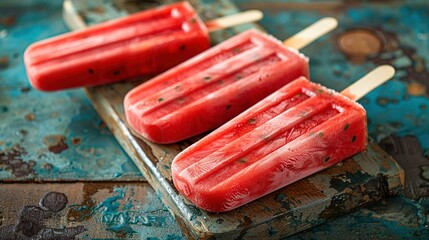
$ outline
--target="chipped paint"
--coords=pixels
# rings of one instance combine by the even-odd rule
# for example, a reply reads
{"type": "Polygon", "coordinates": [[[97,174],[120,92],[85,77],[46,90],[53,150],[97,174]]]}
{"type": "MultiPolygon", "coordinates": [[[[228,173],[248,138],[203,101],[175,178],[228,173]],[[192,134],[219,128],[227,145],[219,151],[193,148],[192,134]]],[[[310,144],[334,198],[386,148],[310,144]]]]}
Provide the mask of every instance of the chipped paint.
{"type": "MultiPolygon", "coordinates": [[[[41,101],[31,101],[42,97],[39,93],[30,89],[23,76],[15,73],[19,78],[13,80],[18,86],[6,86],[7,92],[7,99],[0,93],[0,117],[3,121],[7,115],[6,122],[0,122],[0,129],[13,129],[6,134],[0,131],[0,149],[15,145],[19,141],[28,150],[30,155],[34,152],[38,152],[35,170],[45,176],[57,176],[72,179],[77,176],[84,178],[93,179],[108,178],[122,173],[116,170],[111,174],[106,174],[104,160],[113,164],[109,167],[113,169],[121,169],[121,165],[116,164],[118,159],[100,157],[104,154],[108,156],[114,156],[120,159],[122,155],[116,152],[103,152],[103,148],[93,142],[103,142],[104,138],[109,138],[109,130],[92,131],[93,127],[101,126],[99,122],[90,120],[95,118],[92,109],[76,107],[88,105],[81,93],[72,90],[66,94],[42,95],[45,102],[56,102],[65,109],[57,108],[52,112],[37,108],[37,104],[52,107],[41,101]],[[46,147],[41,140],[47,134],[59,134],[65,136],[69,149],[58,154],[49,151],[45,152],[33,146],[46,147]],[[96,158],[97,166],[101,173],[79,172],[82,167],[90,169],[95,165],[82,165],[74,156],[66,154],[69,151],[86,160],[96,158]],[[28,101],[35,110],[27,109],[11,100],[28,101]],[[29,112],[34,113],[35,118],[31,121],[25,122],[24,114],[29,112]],[[74,137],[78,137],[82,140],[80,144],[73,144],[74,137]],[[39,125],[43,127],[44,135],[37,133],[39,125]],[[73,111],[77,114],[66,114],[73,111]],[[49,119],[45,123],[40,120],[49,119]],[[67,121],[70,117],[73,121],[67,121]],[[69,176],[63,173],[68,172],[69,176]]],[[[417,135],[418,139],[427,139],[427,114],[426,110],[427,102],[424,95],[418,96],[411,94],[408,90],[407,79],[415,75],[406,75],[415,70],[417,74],[421,74],[421,80],[425,76],[426,62],[422,61],[423,57],[429,55],[424,53],[427,48],[423,48],[422,52],[402,51],[396,50],[380,56],[381,60],[377,64],[397,58],[394,63],[397,67],[407,69],[399,72],[393,84],[374,93],[374,97],[369,97],[362,100],[369,113],[371,134],[378,141],[392,133],[398,132],[403,135],[411,132],[417,135]],[[390,104],[382,105],[378,104],[377,99],[387,99],[384,93],[396,94],[399,104],[390,104]],[[404,110],[409,115],[404,121],[398,113],[398,109],[404,110]],[[410,61],[416,64],[413,70],[409,67],[410,61]],[[404,77],[404,80],[398,80],[397,77],[404,77]],[[382,129],[375,126],[388,126],[382,129]],[[379,113],[385,113],[386,116],[380,116],[379,113]],[[415,133],[415,129],[423,129],[415,133]]],[[[416,204],[417,213],[406,210],[396,203],[392,207],[399,212],[395,217],[389,219],[389,212],[373,214],[377,211],[364,209],[341,219],[315,228],[308,233],[298,234],[296,238],[305,238],[330,239],[340,236],[346,236],[350,239],[365,236],[376,238],[394,238],[400,236],[407,238],[428,239],[427,219],[420,217],[417,225],[400,225],[404,219],[400,213],[407,212],[408,216],[426,216],[428,211],[428,204],[423,201],[409,204],[416,204]]],[[[341,87],[353,80],[354,76],[362,74],[373,66],[368,62],[362,65],[351,65],[333,47],[333,39],[325,37],[318,43],[303,51],[311,57],[313,67],[312,74],[315,81],[321,82],[325,81],[333,87],[341,87]],[[324,56],[323,61],[311,56],[315,55],[324,56]],[[332,45],[324,45],[322,40],[328,40],[332,45]]],[[[271,32],[285,37],[296,30],[318,18],[322,15],[331,11],[337,13],[341,9],[347,9],[341,3],[331,4],[324,4],[330,8],[315,14],[311,9],[320,11],[317,4],[312,3],[310,8],[299,8],[297,12],[293,7],[298,5],[290,4],[286,6],[293,10],[279,15],[269,13],[263,22],[264,27],[277,26],[276,30],[271,32]],[[277,20],[282,20],[282,24],[277,24],[277,20]]],[[[427,41],[426,26],[422,25],[425,21],[421,21],[426,12],[424,7],[416,13],[409,6],[400,9],[399,13],[405,17],[408,25],[415,27],[410,34],[400,35],[398,43],[415,48],[413,37],[417,36],[418,41],[427,41]]],[[[352,26],[360,22],[371,24],[368,20],[382,23],[388,27],[383,32],[394,31],[392,25],[399,26],[398,31],[406,30],[398,24],[390,22],[394,18],[386,20],[385,12],[397,14],[396,9],[382,9],[380,16],[372,13],[370,18],[364,13],[372,9],[365,9],[365,5],[354,8],[352,4],[351,11],[343,11],[348,16],[340,16],[342,19],[351,17],[351,21],[342,21],[352,26]],[[359,12],[360,7],[365,10],[359,12]]],[[[269,236],[279,237],[284,227],[268,225],[262,227],[261,232],[269,236]]],[[[222,0],[215,12],[208,7],[203,11],[203,15],[208,18],[216,16],[216,11],[222,8],[226,11],[232,10],[222,0]]],[[[38,36],[39,32],[49,36],[62,27],[56,29],[29,29],[29,35],[38,36]]],[[[280,0],[275,4],[262,1],[261,8],[273,9],[278,12],[284,5],[280,0]]],[[[131,202],[118,206],[118,211],[126,212],[136,206],[131,202]]],[[[0,39],[15,34],[13,26],[9,29],[0,31],[0,39]]],[[[111,199],[104,205],[105,210],[109,205],[113,212],[117,201],[124,201],[125,196],[115,201],[111,199]]],[[[124,13],[114,8],[104,7],[104,15],[110,11],[115,14],[124,13]]],[[[88,199],[88,203],[93,204],[90,210],[103,203],[103,199],[97,201],[91,197],[93,203],[88,199]]],[[[223,225],[228,222],[222,218],[216,217],[216,224],[223,225]]],[[[8,56],[14,56],[17,52],[22,53],[22,49],[12,49],[8,56]]],[[[107,198],[122,196],[117,192],[113,190],[104,189],[114,195],[107,198]]],[[[9,76],[0,71],[0,84],[9,76]]],[[[289,217],[305,219],[310,219],[300,213],[289,217]]],[[[422,146],[424,152],[428,152],[428,143],[423,141],[422,146]]],[[[50,21],[50,23],[44,22],[46,28],[50,24],[58,24],[62,21],[50,21]]],[[[174,235],[164,234],[164,239],[176,239],[174,235]]],[[[139,238],[162,239],[162,238],[142,235],[139,238]]],[[[207,215],[202,214],[200,222],[207,222],[207,215]]],[[[8,64],[8,71],[15,68],[14,64],[8,64]]],[[[118,149],[117,145],[109,145],[110,149],[118,149]]],[[[168,158],[160,166],[168,166],[168,158]]],[[[263,213],[273,210],[265,206],[263,213]]],[[[338,180],[352,181],[340,176],[338,180]]],[[[257,1],[245,1],[246,5],[257,1]]],[[[369,198],[370,194],[366,194],[362,198],[369,198]]],[[[92,196],[100,194],[96,190],[92,196]]],[[[100,215],[90,215],[90,219],[100,215]]],[[[158,1],[149,1],[153,5],[158,1]]],[[[100,209],[96,214],[103,214],[100,209]]],[[[40,16],[33,19],[44,19],[40,16]]],[[[31,40],[27,40],[24,45],[28,44],[31,40]]],[[[94,13],[102,13],[94,9],[94,13]]],[[[138,226],[130,224],[131,228],[138,226]]],[[[215,1],[201,1],[207,3],[215,1]]],[[[29,159],[34,156],[25,156],[29,159]]],[[[311,224],[318,222],[312,220],[311,224]]],[[[0,177],[4,176],[0,171],[0,177]]],[[[240,221],[245,222],[245,218],[240,221]]]]}
{"type": "MultiPolygon", "coordinates": [[[[47,2],[36,0],[22,2],[10,1],[1,1],[0,14],[0,141],[0,152],[4,152],[17,145],[26,150],[26,154],[21,156],[22,165],[13,167],[6,171],[0,171],[0,180],[15,181],[17,175],[25,178],[51,181],[60,179],[69,180],[91,179],[96,180],[121,179],[141,179],[142,175],[121,148],[105,125],[98,116],[84,94],[81,90],[74,90],[50,93],[41,92],[33,89],[27,79],[23,63],[23,54],[25,49],[29,44],[42,39],[68,31],[62,20],[61,8],[62,1],[47,2]],[[12,172],[12,168],[18,169],[12,172]]],[[[3,163],[1,169],[6,169],[3,163]]]]}
{"type": "Polygon", "coordinates": [[[340,91],[374,67],[381,64],[393,64],[397,71],[394,79],[384,84],[360,100],[367,111],[369,123],[369,134],[378,142],[390,135],[397,134],[401,136],[410,135],[416,136],[422,145],[423,149],[429,149],[429,115],[418,107],[428,103],[429,80],[429,42],[427,38],[429,34],[429,15],[429,5],[423,1],[405,2],[393,2],[386,8],[384,4],[356,4],[343,2],[333,3],[316,3],[303,0],[292,3],[279,0],[267,3],[261,0],[234,0],[241,8],[248,9],[254,7],[260,7],[266,15],[260,22],[270,33],[281,39],[285,39],[316,20],[326,16],[335,16],[341,23],[333,33],[323,37],[302,50],[310,59],[312,80],[340,91]],[[344,49],[344,45],[338,47],[338,41],[344,41],[344,35],[357,32],[363,38],[361,44],[366,50],[365,61],[353,61],[350,56],[340,50],[353,54],[354,50],[349,48],[344,49]],[[394,106],[378,100],[395,98],[397,102],[394,106]],[[377,45],[364,46],[364,42],[377,45]],[[381,129],[377,126],[386,126],[381,129]]]}
{"type": "Polygon", "coordinates": [[[27,155],[27,151],[19,145],[16,145],[11,148],[0,152],[0,170],[3,168],[11,172],[14,176],[19,178],[22,177],[28,177],[34,174],[33,166],[37,165],[35,161],[31,160],[27,162],[23,160],[23,156],[27,155]]]}
{"type": "Polygon", "coordinates": [[[68,149],[68,145],[65,143],[66,137],[61,135],[47,135],[43,140],[44,144],[47,145],[49,151],[57,154],[60,153],[65,150],[68,149]]]}
{"type": "Polygon", "coordinates": [[[381,141],[381,146],[385,148],[388,153],[392,155],[405,171],[405,184],[404,195],[409,198],[416,199],[429,196],[429,178],[425,177],[429,175],[429,157],[425,156],[421,145],[416,137],[412,136],[407,136],[401,137],[394,135],[386,138],[381,141]]]}
{"type": "Polygon", "coordinates": [[[65,234],[71,234],[84,227],[85,231],[75,237],[78,239],[144,239],[151,237],[162,239],[169,237],[176,239],[184,239],[175,221],[162,204],[148,184],[144,182],[79,182],[77,183],[54,183],[38,184],[34,183],[6,184],[0,188],[0,212],[4,212],[3,223],[0,227],[0,239],[15,231],[17,225],[22,222],[21,229],[26,228],[27,235],[33,234],[28,238],[20,230],[21,239],[48,239],[37,237],[43,233],[47,234],[56,233],[56,239],[74,239],[65,237],[65,234]],[[34,228],[29,228],[28,219],[34,222],[34,228]],[[79,216],[91,212],[89,217],[78,218],[79,216]],[[90,209],[86,212],[81,210],[90,209]]]}
{"type": "MultiPolygon", "coordinates": [[[[349,180],[353,187],[342,192],[337,191],[329,185],[332,174],[338,175],[345,170],[340,167],[333,171],[328,171],[322,174],[317,174],[315,178],[321,175],[322,186],[308,187],[303,181],[300,186],[303,192],[283,194],[291,198],[283,200],[297,205],[286,213],[272,195],[259,199],[241,208],[226,214],[214,214],[203,211],[197,212],[195,207],[181,196],[176,194],[175,190],[170,184],[171,175],[165,166],[169,166],[173,157],[180,149],[182,143],[170,146],[159,146],[144,140],[136,139],[131,136],[123,120],[123,109],[117,106],[122,102],[114,96],[120,96],[132,86],[125,84],[107,88],[89,89],[89,94],[103,117],[109,121],[105,121],[115,132],[123,145],[135,158],[136,162],[148,175],[148,179],[160,194],[176,216],[178,223],[189,237],[198,238],[203,238],[227,236],[229,238],[257,238],[269,233],[268,229],[278,230],[275,238],[280,238],[328,220],[323,218],[317,218],[318,214],[324,209],[333,213],[336,206],[340,208],[339,214],[343,214],[369,201],[375,201],[389,194],[393,194],[398,192],[400,185],[399,175],[396,167],[390,159],[385,159],[387,155],[379,149],[370,149],[361,159],[357,158],[353,161],[357,167],[352,171],[367,173],[371,172],[371,178],[357,177],[358,180],[349,180]],[[331,200],[334,196],[341,200],[343,205],[338,202],[331,204],[331,200]],[[112,107],[117,115],[111,118],[112,111],[105,106],[112,107]],[[220,215],[223,220],[222,224],[217,223],[220,215]],[[381,171],[386,175],[378,175],[381,171]]],[[[223,1],[215,6],[207,4],[199,9],[214,15],[227,12],[219,9],[227,1],[223,1]]],[[[318,49],[324,49],[329,42],[319,42],[318,49]]],[[[226,31],[216,37],[218,41],[227,36],[226,31]]],[[[350,80],[353,73],[351,70],[348,77],[340,76],[344,80],[350,80]]],[[[327,218],[335,217],[336,215],[326,213],[327,218]]],[[[347,61],[342,65],[348,67],[347,61]]],[[[341,53],[336,55],[342,57],[341,53]]]]}
{"type": "Polygon", "coordinates": [[[362,181],[362,179],[368,179],[368,181],[371,177],[371,175],[366,173],[359,172],[355,173],[350,173],[346,172],[346,173],[336,176],[330,179],[330,187],[335,189],[336,191],[341,192],[348,188],[353,184],[358,181],[362,181]]]}
{"type": "Polygon", "coordinates": [[[376,201],[388,196],[389,196],[388,184],[386,179],[381,176],[378,178],[374,178],[370,179],[362,185],[350,185],[346,188],[350,188],[349,190],[344,192],[344,194],[332,198],[330,205],[323,210],[320,214],[320,218],[326,218],[328,219],[334,216],[342,215],[350,211],[349,207],[352,203],[352,201],[363,201],[361,202],[370,201],[376,201]]]}
{"type": "Polygon", "coordinates": [[[27,205],[22,208],[19,216],[19,220],[15,226],[11,225],[2,226],[0,223],[0,239],[21,239],[25,240],[30,239],[40,240],[45,239],[73,239],[87,229],[83,226],[73,226],[69,227],[63,226],[59,228],[49,226],[49,220],[53,218],[58,214],[66,207],[68,200],[65,194],[58,192],[50,192],[40,199],[38,206],[32,205],[27,205]]]}
{"type": "Polygon", "coordinates": [[[341,236],[347,236],[347,239],[353,240],[364,239],[427,239],[429,232],[428,223],[426,217],[421,217],[417,216],[418,212],[426,214],[429,209],[427,200],[424,200],[419,203],[406,200],[400,197],[395,197],[388,200],[383,200],[376,203],[367,208],[359,210],[346,216],[337,219],[291,237],[287,240],[312,239],[337,239],[341,236]]]}
{"type": "MultiPolygon", "coordinates": [[[[135,187],[117,186],[113,184],[101,184],[95,185],[89,184],[85,184],[83,194],[83,203],[76,205],[72,205],[69,210],[67,217],[68,221],[79,222],[87,221],[92,218],[96,218],[104,227],[106,230],[114,232],[118,238],[133,238],[139,234],[138,229],[142,226],[157,228],[164,228],[170,224],[172,220],[168,212],[164,209],[159,209],[153,208],[152,210],[142,209],[146,212],[137,211],[135,207],[140,206],[139,200],[134,198],[134,191],[135,187]],[[96,195],[107,190],[110,196],[103,199],[98,203],[96,195]]],[[[148,198],[148,204],[155,201],[155,199],[148,198]]],[[[146,208],[152,208],[149,204],[146,208]]]]}

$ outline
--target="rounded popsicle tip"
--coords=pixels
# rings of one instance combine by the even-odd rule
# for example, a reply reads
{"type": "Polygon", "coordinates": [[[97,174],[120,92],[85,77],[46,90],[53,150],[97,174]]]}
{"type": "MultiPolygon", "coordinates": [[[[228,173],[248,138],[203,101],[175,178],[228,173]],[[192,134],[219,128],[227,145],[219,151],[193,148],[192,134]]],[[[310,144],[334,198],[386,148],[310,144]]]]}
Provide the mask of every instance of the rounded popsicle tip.
{"type": "Polygon", "coordinates": [[[341,93],[349,98],[354,101],[357,101],[377,87],[389,80],[394,76],[395,72],[394,66],[386,65],[382,65],[377,67],[373,70],[357,81],[342,91],[341,93]]]}
{"type": "Polygon", "coordinates": [[[37,48],[38,44],[39,43],[33,43],[26,48],[23,55],[24,64],[27,77],[28,80],[32,87],[40,91],[49,91],[49,85],[46,85],[38,71],[37,67],[34,67],[33,64],[32,53],[35,48],[37,48]]]}
{"type": "Polygon", "coordinates": [[[249,10],[245,12],[249,18],[248,19],[252,21],[257,21],[262,19],[263,17],[263,12],[260,10],[249,10]]]}
{"type": "Polygon", "coordinates": [[[395,68],[393,66],[389,65],[382,65],[373,70],[373,72],[378,71],[375,73],[382,75],[379,77],[386,78],[387,81],[388,80],[392,78],[395,74],[395,68]]]}
{"type": "Polygon", "coordinates": [[[338,22],[336,18],[332,17],[326,17],[319,20],[319,24],[325,26],[323,27],[327,27],[325,28],[330,30],[329,31],[334,29],[338,26],[338,22]]]}

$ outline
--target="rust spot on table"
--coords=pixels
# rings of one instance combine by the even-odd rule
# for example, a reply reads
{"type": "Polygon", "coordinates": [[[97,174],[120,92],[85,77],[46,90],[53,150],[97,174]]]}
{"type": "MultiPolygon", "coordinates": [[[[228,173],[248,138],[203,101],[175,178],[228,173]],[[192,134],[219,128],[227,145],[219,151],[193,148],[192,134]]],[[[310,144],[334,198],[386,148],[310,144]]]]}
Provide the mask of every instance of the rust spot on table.
{"type": "Polygon", "coordinates": [[[72,142],[74,145],[78,145],[81,144],[82,141],[81,138],[72,138],[72,142]]]}
{"type": "Polygon", "coordinates": [[[18,145],[15,145],[15,146],[2,152],[0,152],[0,167],[5,165],[5,169],[11,171],[12,174],[17,177],[23,177],[31,175],[29,174],[34,174],[33,167],[37,164],[33,161],[31,161],[27,162],[23,161],[22,156],[27,154],[26,150],[22,147],[18,145]]]}
{"type": "Polygon", "coordinates": [[[35,116],[34,113],[30,113],[26,114],[24,118],[26,119],[24,120],[30,121],[34,121],[35,120],[35,116]]]}
{"type": "Polygon", "coordinates": [[[65,150],[68,149],[68,145],[65,143],[66,139],[66,137],[62,135],[47,135],[43,140],[44,144],[48,146],[48,150],[51,152],[56,153],[60,153],[65,150]]]}
{"type": "Polygon", "coordinates": [[[8,27],[12,26],[16,24],[16,17],[14,16],[7,16],[5,17],[0,17],[0,24],[1,24],[8,27]]]}
{"type": "Polygon", "coordinates": [[[384,44],[383,38],[375,30],[359,28],[357,29],[351,29],[346,31],[342,33],[337,36],[337,46],[349,59],[352,62],[360,63],[365,61],[368,57],[373,56],[378,54],[382,51],[384,44]]]}
{"type": "Polygon", "coordinates": [[[418,82],[411,82],[407,87],[407,91],[410,95],[417,96],[421,96],[425,94],[427,90],[426,91],[426,87],[422,84],[418,82]]]}
{"type": "Polygon", "coordinates": [[[0,56],[0,69],[4,69],[8,67],[9,65],[9,58],[6,56],[0,56]]]}
{"type": "Polygon", "coordinates": [[[92,217],[93,211],[92,209],[96,206],[96,202],[93,198],[93,197],[99,190],[103,189],[107,189],[110,194],[113,190],[114,185],[109,183],[104,184],[102,183],[96,185],[89,183],[85,183],[83,187],[83,200],[80,205],[80,206],[84,206],[86,207],[78,208],[71,208],[68,213],[66,218],[70,221],[81,222],[88,220],[92,217]]]}

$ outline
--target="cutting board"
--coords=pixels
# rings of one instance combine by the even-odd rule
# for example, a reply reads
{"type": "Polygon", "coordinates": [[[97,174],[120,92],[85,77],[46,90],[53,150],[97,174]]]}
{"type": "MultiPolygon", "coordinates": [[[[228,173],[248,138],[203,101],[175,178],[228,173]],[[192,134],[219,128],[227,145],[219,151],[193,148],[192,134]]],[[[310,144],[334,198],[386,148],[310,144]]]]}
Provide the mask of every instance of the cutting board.
{"type": "MultiPolygon", "coordinates": [[[[203,136],[198,136],[176,144],[160,145],[135,136],[128,126],[124,116],[123,99],[128,90],[148,79],[139,79],[134,81],[84,89],[91,102],[121,145],[144,175],[180,226],[186,237],[194,239],[279,239],[320,224],[381,199],[401,192],[403,183],[403,173],[394,160],[370,139],[368,150],[330,168],[299,181],[234,210],[224,213],[210,213],[196,207],[179,193],[173,185],[170,168],[173,158],[181,151],[203,136]]],[[[64,14],[67,24],[73,28],[82,27],[160,4],[150,1],[137,3],[133,1],[113,1],[109,3],[102,1],[85,1],[74,0],[65,2],[64,14]]],[[[203,2],[194,0],[190,3],[197,9],[203,19],[230,14],[239,11],[228,0],[203,2]]],[[[210,35],[214,44],[251,27],[261,28],[255,24],[248,24],[210,35]]],[[[160,1],[165,3],[170,1],[160,1]]]]}

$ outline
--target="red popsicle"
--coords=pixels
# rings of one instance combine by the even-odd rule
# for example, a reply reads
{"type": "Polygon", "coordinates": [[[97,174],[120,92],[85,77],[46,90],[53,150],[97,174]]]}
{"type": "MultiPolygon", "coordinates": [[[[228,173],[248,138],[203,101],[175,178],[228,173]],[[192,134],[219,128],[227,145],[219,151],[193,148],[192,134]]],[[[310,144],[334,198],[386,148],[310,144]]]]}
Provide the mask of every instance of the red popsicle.
{"type": "MultiPolygon", "coordinates": [[[[231,210],[305,177],[335,164],[367,148],[367,131],[366,112],[362,106],[341,94],[301,77],[285,86],[180,153],[174,160],[171,167],[174,184],[177,190],[197,206],[208,211],[219,212],[231,210]]],[[[361,97],[352,90],[346,90],[347,96],[355,97],[361,97]]],[[[388,67],[389,76],[381,76],[381,80],[389,79],[392,75],[392,68],[388,67]]],[[[379,69],[370,76],[372,82],[380,71],[379,69]]]]}
{"type": "MultiPolygon", "coordinates": [[[[124,106],[128,122],[135,132],[145,138],[157,143],[172,143],[209,131],[219,126],[294,79],[300,76],[308,76],[308,60],[295,49],[288,47],[273,37],[253,29],[240,34],[208,50],[130,91],[125,97],[124,106]]],[[[336,26],[336,19],[324,19],[312,27],[321,27],[326,30],[308,35],[305,31],[288,40],[291,46],[297,43],[308,43],[336,26]],[[305,36],[310,36],[311,40],[306,39],[305,36]]]]}
{"type": "MultiPolygon", "coordinates": [[[[134,78],[139,76],[152,75],[162,72],[207,49],[210,45],[207,27],[199,18],[189,3],[185,2],[180,2],[144,11],[122,18],[110,21],[77,31],[68,33],[38,42],[29,46],[24,55],[27,74],[32,85],[39,90],[49,91],[86,86],[92,86],[111,83],[134,78]]],[[[212,23],[209,27],[213,30],[217,28],[212,23]]],[[[255,18],[245,20],[249,21],[257,20],[258,14],[255,18]]]]}

